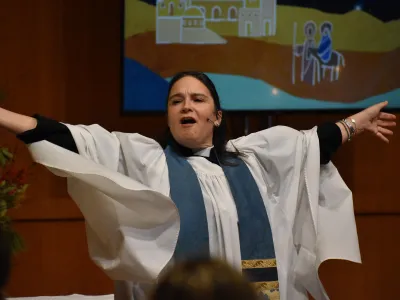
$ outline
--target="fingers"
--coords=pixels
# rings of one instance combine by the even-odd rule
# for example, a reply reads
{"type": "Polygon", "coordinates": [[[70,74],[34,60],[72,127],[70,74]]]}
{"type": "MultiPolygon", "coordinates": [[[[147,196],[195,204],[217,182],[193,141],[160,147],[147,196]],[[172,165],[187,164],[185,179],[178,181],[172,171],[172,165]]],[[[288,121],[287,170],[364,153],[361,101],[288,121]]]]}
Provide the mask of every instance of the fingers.
{"type": "Polygon", "coordinates": [[[380,133],[386,135],[393,135],[393,132],[391,130],[378,126],[378,133],[380,133]]]}
{"type": "Polygon", "coordinates": [[[379,120],[378,119],[377,124],[378,126],[387,127],[394,127],[396,126],[396,122],[392,122],[379,120]]]}
{"type": "Polygon", "coordinates": [[[388,101],[383,101],[385,102],[381,102],[373,106],[375,106],[379,108],[379,110],[380,110],[387,106],[388,105],[388,101]]]}
{"type": "Polygon", "coordinates": [[[388,137],[387,139],[382,133],[378,132],[376,134],[377,137],[386,143],[389,143],[388,137]]]}
{"type": "Polygon", "coordinates": [[[389,136],[393,135],[393,132],[390,130],[386,128],[379,126],[377,126],[375,134],[377,137],[386,143],[389,143],[389,139],[385,136],[389,136]]]}
{"type": "Polygon", "coordinates": [[[379,115],[379,118],[382,120],[394,120],[396,119],[396,115],[392,114],[386,113],[381,112],[379,115]]]}

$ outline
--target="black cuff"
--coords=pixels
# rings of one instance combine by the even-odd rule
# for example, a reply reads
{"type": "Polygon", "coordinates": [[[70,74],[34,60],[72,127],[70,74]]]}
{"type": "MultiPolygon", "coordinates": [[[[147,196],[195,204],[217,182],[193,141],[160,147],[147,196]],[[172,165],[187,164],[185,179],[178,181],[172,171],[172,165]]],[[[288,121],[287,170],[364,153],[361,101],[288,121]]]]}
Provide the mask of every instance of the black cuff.
{"type": "Polygon", "coordinates": [[[37,120],[37,124],[36,128],[29,130],[17,135],[17,138],[24,142],[25,144],[29,144],[45,140],[71,151],[78,153],[77,147],[73,137],[70,131],[67,126],[59,122],[52,119],[36,114],[32,116],[37,120]]]}
{"type": "Polygon", "coordinates": [[[45,117],[38,114],[33,114],[35,115],[31,116],[37,120],[37,125],[35,128],[26,131],[17,135],[17,138],[24,142],[24,143],[29,144],[47,139],[50,135],[55,134],[62,134],[70,131],[64,124],[49,118],[45,117]]]}
{"type": "Polygon", "coordinates": [[[320,163],[325,164],[329,163],[333,154],[338,150],[342,143],[342,136],[340,128],[336,124],[331,122],[328,122],[318,126],[317,133],[319,138],[320,148],[320,163]]]}

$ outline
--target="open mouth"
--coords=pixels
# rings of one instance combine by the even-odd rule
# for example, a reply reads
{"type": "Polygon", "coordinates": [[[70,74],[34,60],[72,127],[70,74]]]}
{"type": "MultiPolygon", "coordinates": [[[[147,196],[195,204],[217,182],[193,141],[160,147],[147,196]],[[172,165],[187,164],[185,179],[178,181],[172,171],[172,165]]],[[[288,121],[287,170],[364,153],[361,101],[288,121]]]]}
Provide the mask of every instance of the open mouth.
{"type": "Polygon", "coordinates": [[[180,122],[182,125],[186,125],[195,124],[196,122],[196,120],[194,118],[190,117],[185,117],[181,119],[180,122]]]}

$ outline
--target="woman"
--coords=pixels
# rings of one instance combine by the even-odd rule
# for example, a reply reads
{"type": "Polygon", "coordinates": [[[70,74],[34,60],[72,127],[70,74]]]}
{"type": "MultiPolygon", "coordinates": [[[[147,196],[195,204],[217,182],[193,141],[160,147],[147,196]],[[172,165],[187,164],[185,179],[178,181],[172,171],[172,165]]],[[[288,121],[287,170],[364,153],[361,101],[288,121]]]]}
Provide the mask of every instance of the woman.
{"type": "Polygon", "coordinates": [[[137,134],[111,133],[97,125],[88,126],[63,124],[41,117],[32,118],[0,110],[0,121],[3,126],[18,134],[19,138],[29,144],[34,159],[47,167],[57,175],[68,177],[68,192],[81,209],[87,224],[87,234],[90,257],[113,279],[118,281],[116,298],[126,296],[142,299],[145,291],[166,267],[178,261],[199,257],[219,257],[245,273],[267,297],[285,299],[307,299],[307,290],[317,299],[328,298],[316,273],[321,262],[333,257],[359,262],[360,258],[351,194],[333,165],[329,162],[331,154],[343,143],[367,130],[388,143],[387,136],[393,133],[386,127],[395,126],[394,115],[379,112],[387,103],[380,103],[336,124],[325,124],[311,130],[301,132],[285,127],[279,126],[226,142],[224,117],[215,87],[205,74],[194,72],[185,72],[176,75],[171,81],[167,100],[169,137],[165,150],[156,141],[137,134]]]}

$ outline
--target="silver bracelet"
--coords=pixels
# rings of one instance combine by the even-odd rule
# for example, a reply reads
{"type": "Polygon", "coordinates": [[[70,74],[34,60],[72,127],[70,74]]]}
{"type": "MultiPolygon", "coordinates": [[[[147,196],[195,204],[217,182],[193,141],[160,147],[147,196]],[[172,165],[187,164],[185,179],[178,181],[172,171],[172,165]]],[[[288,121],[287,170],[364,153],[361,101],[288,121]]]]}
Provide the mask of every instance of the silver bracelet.
{"type": "Polygon", "coordinates": [[[357,126],[356,121],[352,118],[350,118],[351,123],[353,123],[355,130],[355,135],[357,132],[357,126]]]}
{"type": "Polygon", "coordinates": [[[349,125],[348,127],[347,123],[343,120],[338,121],[343,125],[348,136],[347,139],[347,141],[351,141],[352,134],[351,136],[349,125]]]}
{"type": "Polygon", "coordinates": [[[350,119],[352,120],[350,121],[347,119],[343,119],[343,121],[347,126],[349,130],[351,137],[353,137],[356,133],[356,124],[354,119],[350,119]]]}

